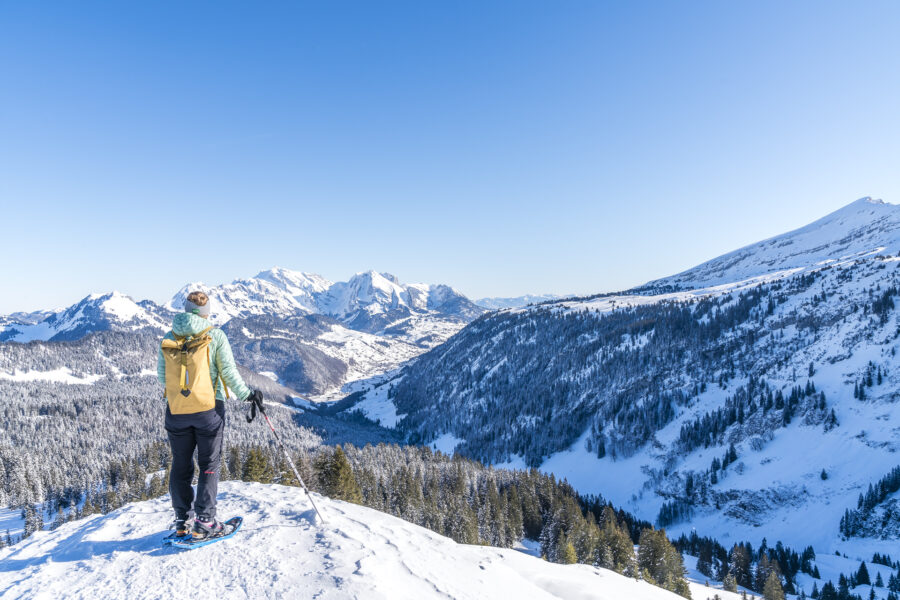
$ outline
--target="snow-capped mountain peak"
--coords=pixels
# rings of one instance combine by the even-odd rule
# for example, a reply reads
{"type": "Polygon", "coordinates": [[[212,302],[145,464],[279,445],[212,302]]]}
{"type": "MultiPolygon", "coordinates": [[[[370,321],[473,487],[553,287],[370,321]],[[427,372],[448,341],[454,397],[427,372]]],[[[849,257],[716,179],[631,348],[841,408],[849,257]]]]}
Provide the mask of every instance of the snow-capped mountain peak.
{"type": "Polygon", "coordinates": [[[382,315],[393,314],[399,318],[415,313],[438,312],[454,318],[473,318],[484,311],[450,286],[438,284],[402,284],[397,277],[389,273],[381,273],[371,270],[355,274],[349,281],[336,283],[319,297],[318,307],[320,312],[366,329],[385,324],[383,317],[373,318],[382,315]]]}
{"type": "Polygon", "coordinates": [[[218,286],[211,286],[198,282],[188,284],[180,289],[167,304],[168,308],[174,311],[182,311],[185,299],[191,291],[203,291],[210,299],[211,313],[210,320],[216,324],[222,324],[235,317],[244,317],[268,314],[285,315],[314,312],[315,304],[311,294],[305,293],[296,285],[286,285],[284,280],[279,283],[260,278],[236,279],[231,283],[218,286]]]}
{"type": "Polygon", "coordinates": [[[317,274],[295,271],[275,266],[267,271],[262,271],[256,275],[255,279],[267,281],[284,290],[296,298],[307,297],[312,297],[327,290],[334,283],[317,274]]]}
{"type": "Polygon", "coordinates": [[[0,333],[0,341],[9,341],[24,342],[35,340],[45,340],[60,341],[77,339],[90,332],[111,330],[128,331],[150,327],[162,329],[167,325],[160,316],[121,292],[114,291],[103,294],[91,294],[69,307],[52,313],[42,320],[34,323],[12,323],[5,326],[0,333]]]}
{"type": "Polygon", "coordinates": [[[319,303],[321,312],[339,317],[349,315],[361,309],[366,309],[371,313],[377,313],[408,305],[406,290],[396,282],[396,277],[389,274],[385,275],[371,270],[353,275],[348,282],[339,282],[333,285],[319,303]]]}
{"type": "MultiPolygon", "coordinates": [[[[301,314],[319,313],[347,322],[356,322],[362,327],[368,327],[371,323],[360,324],[359,315],[383,315],[397,311],[406,312],[438,312],[446,316],[467,318],[477,316],[482,311],[450,286],[423,284],[402,284],[396,276],[371,270],[357,273],[345,282],[332,282],[319,275],[275,267],[248,279],[239,279],[225,285],[209,286],[199,282],[186,285],[166,304],[171,310],[181,311],[187,294],[194,290],[202,291],[210,297],[213,322],[220,324],[234,317],[247,317],[253,315],[274,315],[283,317],[301,314]]],[[[397,317],[409,316],[397,313],[397,317]]]]}

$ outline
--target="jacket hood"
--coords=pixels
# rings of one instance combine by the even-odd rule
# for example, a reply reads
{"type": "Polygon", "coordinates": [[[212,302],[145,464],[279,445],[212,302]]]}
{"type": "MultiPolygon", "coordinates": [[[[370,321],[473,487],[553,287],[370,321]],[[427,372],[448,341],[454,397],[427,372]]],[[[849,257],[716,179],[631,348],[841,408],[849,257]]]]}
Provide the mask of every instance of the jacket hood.
{"type": "Polygon", "coordinates": [[[214,324],[207,319],[191,313],[179,313],[173,318],[172,329],[174,334],[181,336],[195,335],[214,324]]]}

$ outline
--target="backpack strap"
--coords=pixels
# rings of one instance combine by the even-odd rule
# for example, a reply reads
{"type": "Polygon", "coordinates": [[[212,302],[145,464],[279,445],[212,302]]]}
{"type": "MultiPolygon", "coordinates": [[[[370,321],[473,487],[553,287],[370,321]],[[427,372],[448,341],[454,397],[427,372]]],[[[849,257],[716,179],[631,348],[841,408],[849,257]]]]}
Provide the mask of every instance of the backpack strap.
{"type": "MultiPolygon", "coordinates": [[[[225,395],[226,399],[230,399],[229,391],[227,386],[222,377],[222,371],[221,366],[219,360],[218,353],[216,357],[217,374],[217,378],[221,384],[223,388],[225,395]]],[[[207,357],[209,362],[209,346],[207,346],[207,357]]]]}

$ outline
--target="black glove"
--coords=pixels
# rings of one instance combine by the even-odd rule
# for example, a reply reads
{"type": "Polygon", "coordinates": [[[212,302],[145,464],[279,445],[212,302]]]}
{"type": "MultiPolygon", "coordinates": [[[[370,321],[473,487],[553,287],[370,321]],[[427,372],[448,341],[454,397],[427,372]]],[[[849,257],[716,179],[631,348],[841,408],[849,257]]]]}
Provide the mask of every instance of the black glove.
{"type": "Polygon", "coordinates": [[[265,413],[263,402],[263,395],[261,391],[255,388],[251,393],[245,400],[245,401],[250,403],[250,414],[246,417],[248,422],[252,422],[256,415],[257,409],[261,413],[265,413]]]}

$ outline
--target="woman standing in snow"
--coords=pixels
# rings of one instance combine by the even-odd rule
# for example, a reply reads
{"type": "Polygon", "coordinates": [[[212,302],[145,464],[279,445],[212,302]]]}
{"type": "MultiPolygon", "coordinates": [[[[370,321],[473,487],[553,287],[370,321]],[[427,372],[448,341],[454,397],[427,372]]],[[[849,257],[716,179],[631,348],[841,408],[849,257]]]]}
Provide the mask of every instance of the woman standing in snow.
{"type": "Polygon", "coordinates": [[[261,403],[262,393],[247,386],[237,371],[230,345],[224,332],[209,323],[210,305],[206,293],[195,291],[187,295],[183,311],[174,317],[171,331],[163,338],[158,356],[158,379],[165,388],[167,401],[165,423],[172,454],[169,490],[175,515],[175,536],[202,539],[216,537],[229,533],[216,518],[216,500],[225,418],[225,403],[229,387],[240,399],[261,403]],[[191,483],[193,476],[193,454],[196,448],[200,472],[195,499],[191,483]]]}

